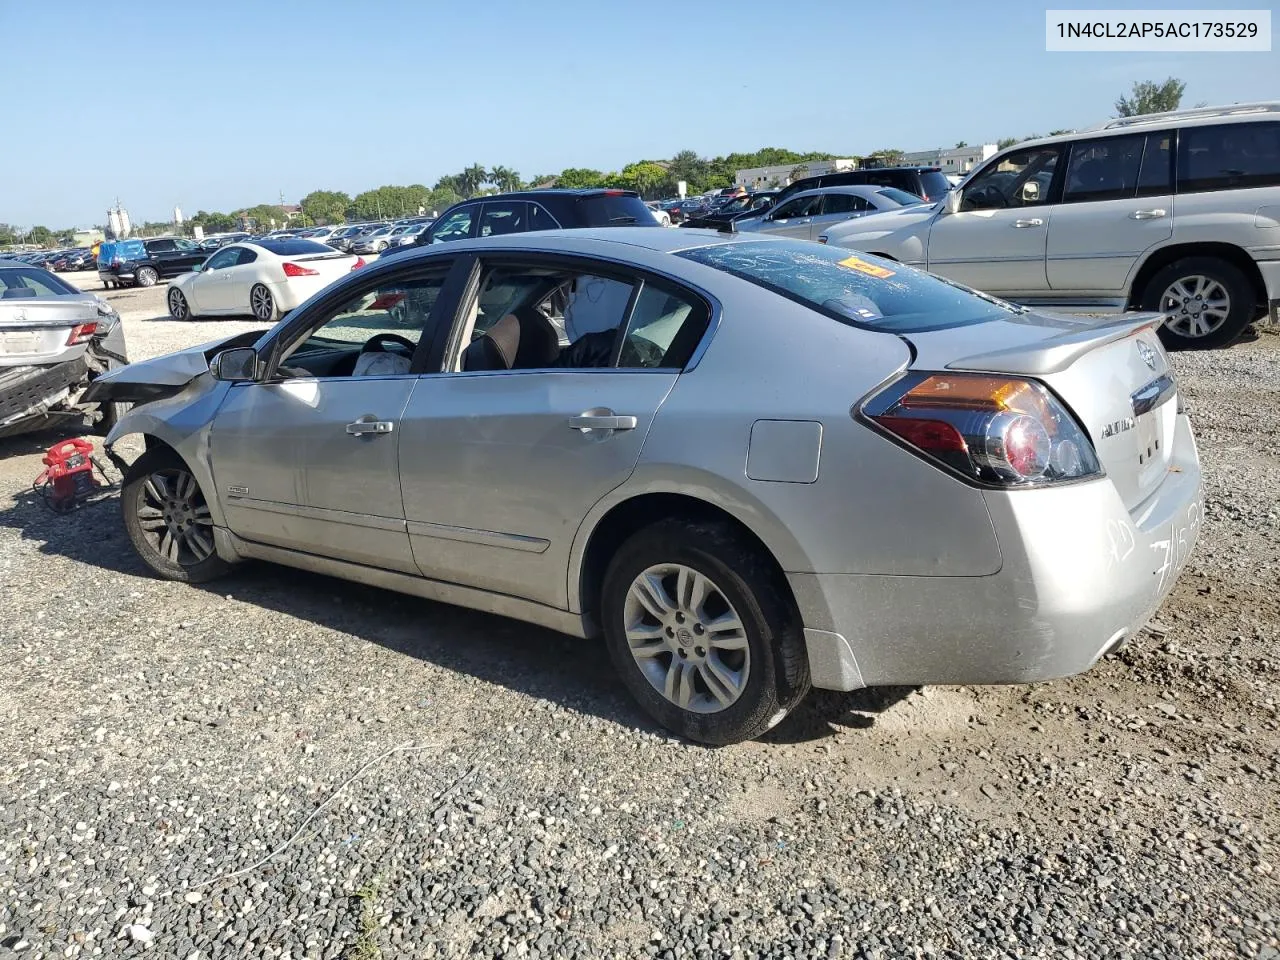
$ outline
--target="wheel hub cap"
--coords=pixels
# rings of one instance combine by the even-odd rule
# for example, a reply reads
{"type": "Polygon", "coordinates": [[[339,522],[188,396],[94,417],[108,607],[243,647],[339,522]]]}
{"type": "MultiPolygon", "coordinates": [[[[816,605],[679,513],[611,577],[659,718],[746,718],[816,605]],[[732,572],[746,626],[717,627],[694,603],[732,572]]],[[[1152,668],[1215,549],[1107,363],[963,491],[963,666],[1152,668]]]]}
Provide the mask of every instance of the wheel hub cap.
{"type": "Polygon", "coordinates": [[[1160,310],[1167,315],[1166,326],[1179,335],[1190,338],[1199,338],[1213,333],[1226,321],[1231,307],[1229,295],[1222,284],[1210,277],[1195,275],[1178,279],[1166,289],[1161,299],[1160,310]]]}
{"type": "Polygon", "coordinates": [[[727,598],[711,579],[687,565],[665,564],[648,568],[633,580],[624,604],[624,625],[629,647],[638,667],[651,685],[669,701],[692,713],[716,713],[737,702],[746,686],[750,671],[750,651],[743,623],[727,598]]]}
{"type": "Polygon", "coordinates": [[[154,473],[145,481],[137,508],[137,518],[145,539],[156,552],[172,562],[186,567],[200,562],[214,553],[211,513],[193,476],[185,470],[172,469],[154,473]]]}

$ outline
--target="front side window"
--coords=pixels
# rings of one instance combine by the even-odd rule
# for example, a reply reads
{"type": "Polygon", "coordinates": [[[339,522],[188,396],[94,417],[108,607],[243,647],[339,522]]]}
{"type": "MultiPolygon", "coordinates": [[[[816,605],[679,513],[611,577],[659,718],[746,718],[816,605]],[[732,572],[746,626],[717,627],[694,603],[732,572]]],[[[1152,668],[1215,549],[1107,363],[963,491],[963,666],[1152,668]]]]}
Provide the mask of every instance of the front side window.
{"type": "Polygon", "coordinates": [[[208,259],[204,265],[203,272],[210,272],[234,266],[238,261],[238,248],[227,247],[220,250],[208,259]]]}
{"type": "Polygon", "coordinates": [[[455,211],[439,221],[433,230],[431,237],[431,243],[446,242],[468,238],[471,234],[473,218],[477,208],[475,204],[455,211]]]}
{"type": "Polygon", "coordinates": [[[1280,122],[1227,124],[1204,127],[1184,127],[1179,134],[1177,165],[1177,190],[1181,193],[1250,188],[1280,185],[1280,122]]]}
{"type": "Polygon", "coordinates": [[[522,201],[504,201],[500,202],[486,202],[483,206],[477,236],[484,237],[523,232],[527,229],[526,222],[526,204],[522,201]]]}
{"type": "Polygon", "coordinates": [[[1061,151],[1059,146],[1028,148],[1011,153],[984,169],[963,191],[961,209],[966,211],[1025,207],[1042,205],[1052,202],[1050,195],[1054,173],[1061,151]]]}
{"type": "Polygon", "coordinates": [[[447,273],[447,265],[404,279],[385,279],[375,287],[354,294],[334,309],[327,310],[322,321],[296,336],[283,352],[279,371],[285,377],[310,376],[331,377],[397,375],[409,373],[412,356],[427,327],[447,273]]]}
{"type": "Polygon", "coordinates": [[[1102,201],[1132,198],[1135,194],[1146,138],[1143,134],[1079,141],[1070,147],[1063,203],[1102,201]]]}
{"type": "Polygon", "coordinates": [[[822,194],[794,198],[786,202],[773,213],[771,219],[778,220],[790,219],[805,216],[810,216],[817,212],[822,202],[822,194]]]}

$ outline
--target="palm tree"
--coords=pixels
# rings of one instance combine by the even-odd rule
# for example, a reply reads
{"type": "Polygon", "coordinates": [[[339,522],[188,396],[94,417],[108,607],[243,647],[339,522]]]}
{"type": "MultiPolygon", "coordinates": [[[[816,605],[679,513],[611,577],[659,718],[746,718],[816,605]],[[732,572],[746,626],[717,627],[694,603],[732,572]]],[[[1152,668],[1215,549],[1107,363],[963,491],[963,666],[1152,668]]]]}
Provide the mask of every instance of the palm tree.
{"type": "Polygon", "coordinates": [[[488,180],[488,174],[484,167],[478,164],[472,164],[464,169],[459,176],[460,184],[463,188],[463,195],[468,198],[474,196],[482,185],[488,180]]]}
{"type": "Polygon", "coordinates": [[[489,170],[487,180],[502,192],[511,192],[520,189],[522,185],[519,175],[516,171],[504,166],[496,166],[489,170]]]}

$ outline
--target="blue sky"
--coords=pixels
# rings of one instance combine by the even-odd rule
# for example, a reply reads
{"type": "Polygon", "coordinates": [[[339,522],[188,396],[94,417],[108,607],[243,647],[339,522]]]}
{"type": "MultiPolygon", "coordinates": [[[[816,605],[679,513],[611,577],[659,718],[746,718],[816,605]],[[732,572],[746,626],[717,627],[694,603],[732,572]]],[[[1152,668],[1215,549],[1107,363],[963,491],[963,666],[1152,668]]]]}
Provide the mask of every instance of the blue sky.
{"type": "MultiPolygon", "coordinates": [[[[0,35],[6,38],[2,81],[9,104],[30,100],[32,109],[11,111],[0,156],[0,222],[56,227],[100,223],[117,194],[137,219],[167,219],[172,208],[226,210],[325,188],[355,193],[384,183],[427,183],[472,163],[511,166],[526,176],[576,165],[611,170],[638,158],[665,158],[686,147],[708,155],[773,146],[854,154],[889,147],[911,150],[1082,126],[1104,118],[1133,81],[1177,76],[1188,82],[1184,105],[1280,97],[1280,52],[1171,54],[1046,53],[1043,5],[1017,0],[900,3],[810,0],[804,4],[678,2],[606,3],[571,0],[460,2],[161,0],[72,11],[65,5],[0,1],[0,35]]],[[[1211,6],[1163,2],[1161,8],[1211,6]]]]}

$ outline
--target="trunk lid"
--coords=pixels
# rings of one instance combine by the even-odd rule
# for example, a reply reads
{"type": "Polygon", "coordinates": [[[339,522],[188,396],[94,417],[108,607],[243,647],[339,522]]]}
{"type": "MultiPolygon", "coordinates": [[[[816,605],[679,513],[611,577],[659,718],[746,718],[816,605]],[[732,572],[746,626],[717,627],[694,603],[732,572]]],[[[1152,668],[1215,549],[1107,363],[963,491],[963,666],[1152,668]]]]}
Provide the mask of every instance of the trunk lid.
{"type": "Polygon", "coordinates": [[[288,261],[315,271],[327,282],[331,282],[349,273],[357,258],[348,254],[333,252],[330,253],[287,257],[288,261]]]}
{"type": "Polygon", "coordinates": [[[96,300],[90,297],[81,300],[69,297],[0,298],[0,367],[49,364],[73,359],[84,352],[85,344],[68,345],[73,328],[79,325],[96,322],[100,319],[96,300]]]}
{"type": "Polygon", "coordinates": [[[1030,377],[1047,385],[1067,405],[1093,443],[1100,462],[1129,510],[1134,510],[1158,489],[1169,470],[1178,405],[1176,383],[1155,329],[1164,319],[1158,314],[1133,314],[1101,320],[1027,313],[985,323],[904,335],[916,350],[914,369],[945,369],[1002,373],[1030,377]]]}

